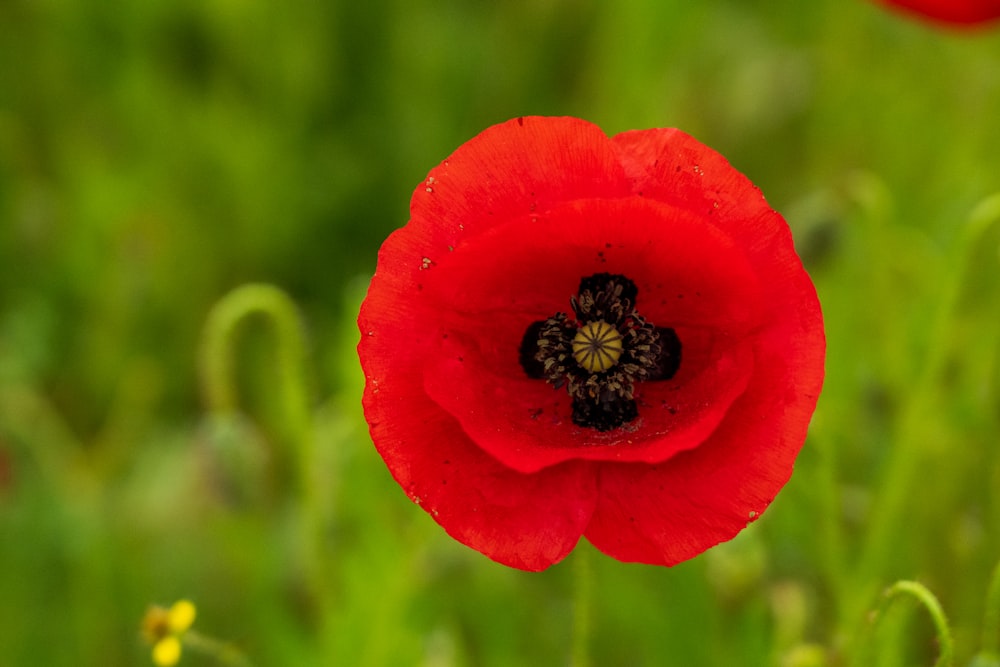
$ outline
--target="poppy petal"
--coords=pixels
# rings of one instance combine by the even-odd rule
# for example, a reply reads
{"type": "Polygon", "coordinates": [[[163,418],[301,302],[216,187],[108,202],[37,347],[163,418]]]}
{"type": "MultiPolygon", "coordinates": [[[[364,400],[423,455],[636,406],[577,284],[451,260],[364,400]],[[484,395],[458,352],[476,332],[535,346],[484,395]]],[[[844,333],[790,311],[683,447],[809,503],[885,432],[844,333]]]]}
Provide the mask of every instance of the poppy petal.
{"type": "Polygon", "coordinates": [[[750,182],[727,167],[725,160],[678,131],[654,131],[627,136],[621,144],[635,146],[630,171],[651,195],[673,201],[675,190],[657,185],[668,173],[684,174],[677,185],[693,210],[714,211],[709,219],[743,246],[764,291],[764,326],[755,337],[754,377],[710,438],[698,448],[683,452],[662,465],[609,465],[601,468],[599,505],[585,535],[597,548],[621,560],[670,565],[681,562],[732,536],[762,513],[789,478],[822,387],[825,350],[822,316],[815,290],[796,255],[786,224],[768,207],[750,182]]]}
{"type": "Polygon", "coordinates": [[[425,271],[463,239],[469,239],[512,216],[568,197],[627,194],[628,182],[607,137],[596,126],[578,119],[519,118],[491,128],[464,144],[432,172],[413,194],[410,224],[392,233],[380,250],[377,270],[358,318],[362,336],[358,349],[366,379],[364,406],[373,441],[395,478],[452,536],[500,562],[524,569],[542,569],[563,557],[578,540],[595,501],[593,474],[582,476],[577,467],[565,466],[528,477],[504,467],[482,452],[423,391],[422,371],[427,349],[433,349],[435,330],[425,324],[420,291],[425,271]],[[491,511],[482,500],[482,479],[489,479],[503,499],[491,511]],[[552,493],[551,503],[539,513],[538,497],[552,493]],[[437,483],[450,477],[452,485],[437,483]]]}
{"type": "Polygon", "coordinates": [[[721,420],[732,401],[744,390],[753,367],[750,331],[758,325],[759,287],[741,251],[719,232],[685,212],[635,197],[616,200],[583,200],[498,227],[469,242],[427,273],[423,291],[435,305],[427,310],[440,321],[440,345],[428,354],[424,383],[430,396],[460,421],[471,439],[507,465],[526,473],[570,459],[662,461],[682,450],[699,445],[721,420]],[[626,274],[639,286],[638,308],[658,325],[673,327],[683,335],[682,371],[669,382],[640,384],[641,419],[613,431],[601,432],[572,425],[568,395],[544,383],[529,379],[518,362],[518,344],[528,325],[567,305],[581,277],[602,271],[626,274]]]}
{"type": "Polygon", "coordinates": [[[822,334],[806,334],[805,340],[790,335],[800,330],[795,324],[769,335],[769,353],[756,366],[770,371],[755,374],[748,389],[735,404],[711,438],[699,448],[681,453],[662,466],[622,465],[602,467],[600,475],[600,501],[585,536],[600,550],[620,560],[673,566],[735,535],[763,512],[790,476],[821,388],[823,372],[822,359],[816,359],[814,349],[823,347],[822,334]],[[780,342],[790,344],[781,353],[780,342]]]}
{"type": "Polygon", "coordinates": [[[878,0],[882,4],[914,14],[918,14],[931,19],[948,23],[971,25],[997,19],[1000,15],[1000,0],[878,0]]]}
{"type": "Polygon", "coordinates": [[[420,367],[381,363],[380,359],[397,359],[395,337],[407,335],[399,326],[400,320],[385,319],[379,301],[366,301],[360,320],[364,332],[360,348],[367,380],[363,403],[373,442],[394,477],[410,498],[428,512],[451,536],[503,564],[525,570],[540,570],[562,559],[577,544],[596,503],[596,475],[581,464],[559,466],[531,475],[523,475],[496,461],[471,442],[456,422],[423,394],[420,367]]]}
{"type": "Polygon", "coordinates": [[[615,150],[604,133],[596,125],[574,118],[521,117],[489,128],[464,144],[430,172],[426,180],[415,190],[410,207],[411,220],[405,229],[412,229],[421,235],[424,255],[434,260],[461,242],[511,218],[519,217],[564,201],[582,198],[625,196],[629,194],[629,183],[615,150]]]}
{"type": "MultiPolygon", "coordinates": [[[[777,322],[787,318],[787,309],[809,308],[817,316],[808,326],[823,328],[814,288],[797,255],[789,226],[767,203],[760,191],[750,180],[733,168],[725,158],[688,135],[676,129],[655,129],[622,133],[611,138],[621,151],[623,164],[635,183],[633,187],[644,192],[645,196],[689,210],[717,228],[741,248],[762,289],[762,322],[777,322]],[[790,302],[777,296],[791,284],[798,285],[805,282],[810,294],[795,294],[790,302]]],[[[815,351],[821,358],[825,353],[825,347],[815,351]]]]}

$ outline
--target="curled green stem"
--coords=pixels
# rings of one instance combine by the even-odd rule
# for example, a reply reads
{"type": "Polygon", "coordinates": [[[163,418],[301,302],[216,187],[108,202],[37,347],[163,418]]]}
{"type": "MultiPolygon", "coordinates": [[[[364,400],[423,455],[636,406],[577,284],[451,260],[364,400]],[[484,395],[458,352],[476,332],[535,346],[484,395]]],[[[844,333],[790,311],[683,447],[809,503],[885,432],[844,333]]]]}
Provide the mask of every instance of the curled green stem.
{"type": "MultiPolygon", "coordinates": [[[[886,589],[873,613],[872,620],[871,636],[874,637],[874,630],[897,598],[904,596],[912,597],[920,603],[928,613],[935,627],[939,648],[939,656],[933,667],[954,667],[954,642],[950,627],[941,605],[935,595],[926,587],[918,582],[907,580],[901,580],[886,589]]],[[[860,664],[872,664],[869,660],[860,664]]]]}
{"type": "Polygon", "coordinates": [[[275,336],[278,376],[278,394],[284,403],[285,417],[291,425],[301,427],[308,422],[309,406],[304,375],[306,352],[305,338],[297,309],[293,301],[281,290],[273,286],[262,284],[249,284],[237,288],[222,298],[211,310],[205,327],[200,363],[204,394],[209,408],[212,412],[226,414],[236,411],[239,403],[239,394],[235,377],[235,352],[237,336],[242,325],[253,317],[263,317],[273,329],[275,336]]]}
{"type": "Polygon", "coordinates": [[[301,504],[299,513],[305,558],[304,570],[319,592],[326,590],[325,557],[322,551],[323,512],[320,500],[311,410],[312,406],[305,373],[306,347],[304,328],[296,305],[286,293],[274,286],[263,284],[249,284],[237,288],[222,298],[210,311],[204,331],[200,360],[200,374],[208,410],[215,416],[228,417],[239,411],[239,393],[236,373],[238,338],[246,323],[255,318],[262,318],[273,333],[276,360],[274,400],[279,402],[279,412],[283,421],[283,436],[291,447],[293,471],[301,504]]]}
{"type": "Polygon", "coordinates": [[[280,403],[284,432],[294,448],[295,473],[305,501],[309,504],[313,503],[315,490],[312,483],[313,443],[310,412],[311,408],[305,375],[306,351],[305,335],[298,311],[293,301],[281,289],[265,284],[248,284],[235,289],[221,299],[210,311],[203,335],[200,363],[203,392],[210,412],[218,416],[229,416],[239,410],[239,393],[236,375],[236,354],[238,337],[245,324],[253,318],[262,318],[270,327],[274,335],[277,381],[274,396],[280,403]]]}
{"type": "Polygon", "coordinates": [[[310,399],[305,376],[306,348],[304,329],[296,305],[285,292],[268,284],[246,284],[228,293],[210,311],[204,330],[200,361],[201,377],[205,399],[210,413],[228,417],[239,410],[239,393],[236,375],[236,354],[238,337],[245,324],[253,318],[262,318],[273,331],[275,348],[277,380],[274,395],[279,402],[286,435],[295,449],[295,471],[305,502],[309,505],[315,500],[312,480],[313,446],[310,399]]]}

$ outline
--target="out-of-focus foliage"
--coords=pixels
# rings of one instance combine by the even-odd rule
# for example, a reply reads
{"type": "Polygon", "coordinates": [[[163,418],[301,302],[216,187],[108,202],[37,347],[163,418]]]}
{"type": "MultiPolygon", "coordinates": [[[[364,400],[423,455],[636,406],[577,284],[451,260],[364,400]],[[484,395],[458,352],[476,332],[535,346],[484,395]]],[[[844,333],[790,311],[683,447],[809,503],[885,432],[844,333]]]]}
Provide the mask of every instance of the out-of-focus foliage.
{"type": "MultiPolygon", "coordinates": [[[[191,597],[199,606],[198,629],[236,642],[255,664],[444,665],[566,664],[570,653],[574,570],[570,561],[538,576],[509,571],[454,543],[400,493],[369,444],[360,409],[354,318],[381,239],[406,221],[409,195],[433,165],[487,125],[523,114],[575,114],[611,132],[676,125],[728,156],[788,218],[824,305],[829,337],[828,382],[795,476],[765,516],[737,539],[670,571],[593,558],[592,664],[843,665],[856,654],[879,590],[900,578],[919,579],[937,594],[954,627],[959,664],[978,652],[987,583],[1000,552],[1000,205],[1000,69],[1000,31],[947,31],[904,19],[861,0],[792,0],[423,2],[311,2],[6,0],[0,8],[0,665],[136,665],[150,661],[138,628],[147,605],[191,597]],[[266,317],[249,318],[234,339],[240,412],[203,400],[196,370],[211,306],[248,281],[277,284],[299,305],[308,336],[305,418],[290,409],[266,317]]],[[[929,621],[903,613],[887,619],[873,639],[880,665],[931,664],[936,650],[929,621]]],[[[211,664],[188,650],[181,664],[211,664]]]]}

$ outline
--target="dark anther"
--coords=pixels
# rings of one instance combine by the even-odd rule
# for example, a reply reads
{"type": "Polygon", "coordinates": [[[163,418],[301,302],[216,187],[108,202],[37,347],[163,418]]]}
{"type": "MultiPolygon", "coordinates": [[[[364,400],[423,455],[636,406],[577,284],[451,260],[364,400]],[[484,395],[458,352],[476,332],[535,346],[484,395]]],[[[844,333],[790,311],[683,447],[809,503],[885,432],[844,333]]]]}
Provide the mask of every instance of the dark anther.
{"type": "Polygon", "coordinates": [[[659,335],[660,353],[656,361],[655,368],[651,369],[646,380],[664,380],[672,378],[678,370],[681,362],[681,343],[674,329],[657,327],[656,330],[659,335]]]}
{"type": "Polygon", "coordinates": [[[636,285],[624,275],[601,273],[582,278],[578,294],[569,298],[573,316],[561,313],[528,326],[519,348],[519,362],[529,377],[546,380],[557,389],[566,386],[573,402],[573,423],[606,432],[633,420],[639,415],[633,391],[637,382],[669,379],[677,372],[681,359],[681,345],[674,329],[656,327],[644,319],[635,308],[638,292],[636,285]]]}
{"type": "Polygon", "coordinates": [[[619,300],[627,301],[634,306],[637,296],[637,288],[633,281],[624,276],[606,273],[599,273],[582,279],[578,292],[581,296],[585,292],[597,294],[607,290],[614,291],[617,285],[620,290],[618,296],[619,300]]]}
{"type": "Polygon", "coordinates": [[[539,333],[544,325],[544,321],[537,321],[529,325],[526,330],[521,342],[519,352],[519,360],[522,367],[529,378],[536,379],[544,379],[543,363],[535,358],[538,350],[538,341],[539,333]]]}
{"type": "Polygon", "coordinates": [[[639,415],[635,400],[618,401],[603,403],[594,403],[589,401],[573,400],[573,422],[579,425],[592,427],[600,431],[607,431],[632,421],[639,415]]]}

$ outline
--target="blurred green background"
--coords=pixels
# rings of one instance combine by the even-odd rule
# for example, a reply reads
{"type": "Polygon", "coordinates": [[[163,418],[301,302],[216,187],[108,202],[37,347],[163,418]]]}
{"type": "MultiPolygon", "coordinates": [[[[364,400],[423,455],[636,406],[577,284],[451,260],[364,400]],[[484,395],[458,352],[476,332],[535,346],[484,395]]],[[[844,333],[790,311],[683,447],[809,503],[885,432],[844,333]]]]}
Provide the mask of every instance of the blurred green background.
{"type": "MultiPolygon", "coordinates": [[[[0,665],[150,665],[139,627],[147,605],[189,597],[199,606],[196,630],[236,643],[256,665],[568,665],[579,571],[590,568],[593,607],[588,642],[592,665],[858,665],[866,645],[875,646],[869,665],[930,665],[937,651],[932,624],[903,601],[876,634],[867,620],[881,589],[900,578],[919,579],[937,594],[954,627],[958,664],[966,665],[980,648],[986,589],[1000,552],[1000,204],[1000,93],[1000,28],[962,33],[899,17],[861,0],[632,0],[610,3],[564,0],[307,2],[6,0],[0,3],[0,665]],[[523,114],[580,115],[612,133],[635,128],[678,126],[727,156],[786,215],[823,302],[829,341],[827,384],[794,477],[763,518],[733,541],[672,569],[617,563],[584,544],[564,562],[539,575],[508,570],[452,541],[396,487],[370,443],[361,413],[355,318],[381,240],[406,221],[409,196],[430,168],[485,126],[523,114]],[[278,285],[298,306],[307,332],[306,362],[298,364],[294,337],[276,341],[265,317],[251,318],[230,338],[239,408],[199,380],[199,357],[213,304],[241,284],[278,285]]],[[[181,664],[217,664],[189,650],[181,664]]]]}

